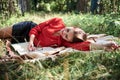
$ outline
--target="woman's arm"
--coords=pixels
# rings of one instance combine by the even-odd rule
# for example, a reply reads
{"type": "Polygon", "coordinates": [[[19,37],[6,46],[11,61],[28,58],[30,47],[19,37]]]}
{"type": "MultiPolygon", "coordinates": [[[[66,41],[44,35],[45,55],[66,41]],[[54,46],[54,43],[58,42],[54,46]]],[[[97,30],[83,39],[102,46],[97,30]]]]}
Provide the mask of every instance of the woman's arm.
{"type": "Polygon", "coordinates": [[[40,34],[43,29],[44,28],[50,25],[52,26],[50,27],[55,27],[56,25],[56,28],[61,27],[65,26],[64,25],[64,24],[61,18],[52,18],[52,19],[45,21],[39,24],[30,30],[29,35],[34,34],[36,36],[40,34]]]}
{"type": "Polygon", "coordinates": [[[102,42],[102,40],[98,42],[91,42],[90,46],[90,50],[100,50],[111,51],[115,49],[117,46],[118,48],[118,44],[117,44],[113,41],[105,41],[103,40],[102,42]]]}
{"type": "Polygon", "coordinates": [[[90,46],[91,42],[87,41],[83,42],[80,42],[72,43],[64,41],[62,45],[67,47],[71,47],[71,48],[82,51],[90,51],[90,46]]]}
{"type": "Polygon", "coordinates": [[[35,50],[34,43],[35,35],[33,34],[30,35],[30,40],[28,46],[28,50],[30,51],[34,51],[35,50]]]}
{"type": "Polygon", "coordinates": [[[86,41],[84,42],[80,42],[74,43],[64,42],[63,45],[64,46],[73,48],[81,51],[85,51],[98,50],[103,50],[110,51],[115,50],[113,49],[119,46],[113,41],[101,41],[97,42],[91,41],[86,41]]]}

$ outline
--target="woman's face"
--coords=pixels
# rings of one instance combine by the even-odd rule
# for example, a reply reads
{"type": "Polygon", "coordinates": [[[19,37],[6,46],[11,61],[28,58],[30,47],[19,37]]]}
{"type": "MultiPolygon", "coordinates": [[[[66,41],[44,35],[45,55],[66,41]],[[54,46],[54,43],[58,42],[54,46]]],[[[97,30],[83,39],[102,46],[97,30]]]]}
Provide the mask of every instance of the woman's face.
{"type": "Polygon", "coordinates": [[[85,38],[84,35],[86,34],[82,29],[78,28],[70,27],[65,27],[67,28],[63,28],[60,32],[60,34],[64,40],[69,41],[67,42],[72,42],[75,32],[79,34],[79,38],[82,40],[86,39],[85,38]]]}

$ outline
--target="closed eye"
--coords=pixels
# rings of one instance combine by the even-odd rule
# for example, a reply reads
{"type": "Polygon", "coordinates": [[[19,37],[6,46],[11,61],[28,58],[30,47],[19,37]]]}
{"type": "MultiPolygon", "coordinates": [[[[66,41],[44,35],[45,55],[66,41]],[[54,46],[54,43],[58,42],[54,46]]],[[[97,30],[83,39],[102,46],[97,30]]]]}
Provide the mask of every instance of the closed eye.
{"type": "Polygon", "coordinates": [[[68,29],[65,31],[69,32],[71,30],[68,29]]]}
{"type": "Polygon", "coordinates": [[[83,32],[80,31],[77,33],[81,34],[83,32]]]}

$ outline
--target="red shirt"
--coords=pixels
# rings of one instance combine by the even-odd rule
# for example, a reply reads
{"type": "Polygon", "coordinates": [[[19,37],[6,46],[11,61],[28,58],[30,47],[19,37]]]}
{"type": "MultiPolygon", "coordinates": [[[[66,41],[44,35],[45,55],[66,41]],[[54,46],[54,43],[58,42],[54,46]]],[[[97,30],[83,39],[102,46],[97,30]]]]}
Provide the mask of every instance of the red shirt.
{"type": "Polygon", "coordinates": [[[64,28],[65,28],[65,25],[61,18],[53,18],[49,20],[41,23],[35,27],[31,29],[30,33],[29,34],[29,35],[34,34],[35,36],[34,45],[36,46],[40,46],[44,47],[57,45],[58,46],[63,46],[70,47],[80,50],[84,50],[85,51],[90,50],[89,47],[90,42],[84,42],[80,43],[82,42],[76,43],[71,43],[64,40],[63,40],[61,36],[55,36],[54,33],[55,33],[64,28]]]}

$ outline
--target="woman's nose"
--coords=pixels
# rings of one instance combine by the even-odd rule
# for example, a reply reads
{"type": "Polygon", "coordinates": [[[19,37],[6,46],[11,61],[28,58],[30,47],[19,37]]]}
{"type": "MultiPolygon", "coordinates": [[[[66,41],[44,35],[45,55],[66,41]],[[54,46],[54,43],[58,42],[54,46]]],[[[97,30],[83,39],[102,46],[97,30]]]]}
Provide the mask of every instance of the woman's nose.
{"type": "Polygon", "coordinates": [[[63,35],[67,34],[66,33],[65,29],[63,32],[63,35]]]}

